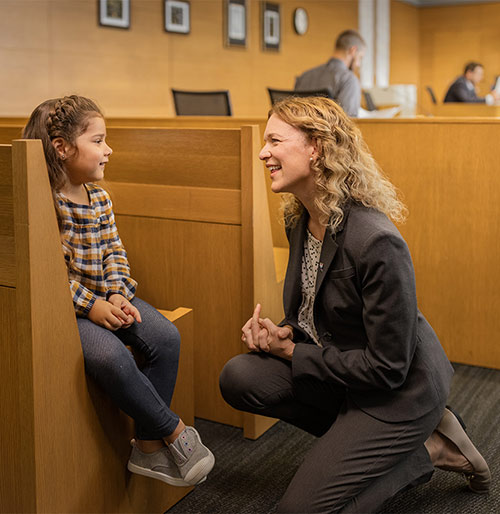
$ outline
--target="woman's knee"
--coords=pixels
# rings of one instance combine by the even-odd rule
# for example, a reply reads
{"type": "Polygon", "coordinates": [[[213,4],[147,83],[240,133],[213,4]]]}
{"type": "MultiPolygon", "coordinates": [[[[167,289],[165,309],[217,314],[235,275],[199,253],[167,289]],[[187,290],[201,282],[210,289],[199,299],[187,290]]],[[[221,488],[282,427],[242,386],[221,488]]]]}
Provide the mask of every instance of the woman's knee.
{"type": "Polygon", "coordinates": [[[254,353],[237,355],[227,362],[220,375],[220,389],[225,400],[232,406],[241,410],[259,411],[276,405],[284,401],[290,400],[293,395],[290,368],[286,363],[266,354],[254,353]]]}
{"type": "Polygon", "coordinates": [[[239,401],[241,398],[241,392],[245,390],[246,376],[246,366],[242,354],[234,357],[226,363],[220,374],[219,379],[220,390],[225,401],[234,407],[239,406],[239,401]]]}

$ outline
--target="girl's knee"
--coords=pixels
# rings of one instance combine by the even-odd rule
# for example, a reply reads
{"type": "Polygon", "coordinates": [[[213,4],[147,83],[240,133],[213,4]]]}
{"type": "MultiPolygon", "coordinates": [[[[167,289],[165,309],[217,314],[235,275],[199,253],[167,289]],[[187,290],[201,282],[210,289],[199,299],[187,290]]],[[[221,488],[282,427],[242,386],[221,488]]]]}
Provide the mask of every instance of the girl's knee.
{"type": "Polygon", "coordinates": [[[106,347],[103,346],[96,351],[84,352],[84,361],[86,373],[91,376],[99,382],[104,381],[118,382],[132,374],[133,368],[137,366],[133,357],[129,350],[122,344],[110,345],[106,347]]]}

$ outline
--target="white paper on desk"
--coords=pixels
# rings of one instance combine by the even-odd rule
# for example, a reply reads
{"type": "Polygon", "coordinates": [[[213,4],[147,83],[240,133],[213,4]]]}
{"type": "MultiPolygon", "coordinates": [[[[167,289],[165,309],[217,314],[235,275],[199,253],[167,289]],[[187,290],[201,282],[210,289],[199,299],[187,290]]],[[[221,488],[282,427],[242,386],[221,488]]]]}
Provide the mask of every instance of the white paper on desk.
{"type": "Polygon", "coordinates": [[[500,94],[500,74],[498,77],[497,75],[496,82],[494,88],[493,88],[495,92],[500,94]]]}
{"type": "Polygon", "coordinates": [[[372,111],[368,111],[362,108],[359,108],[358,113],[358,118],[392,118],[398,114],[401,110],[401,107],[397,106],[398,107],[393,107],[389,108],[376,110],[372,111]]]}

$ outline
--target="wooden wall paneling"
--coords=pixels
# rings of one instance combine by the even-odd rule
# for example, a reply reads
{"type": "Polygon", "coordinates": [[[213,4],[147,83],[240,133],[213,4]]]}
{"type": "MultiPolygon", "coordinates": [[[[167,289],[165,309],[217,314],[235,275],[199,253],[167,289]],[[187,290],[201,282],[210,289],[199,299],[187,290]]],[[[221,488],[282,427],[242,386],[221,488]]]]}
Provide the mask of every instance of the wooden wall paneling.
{"type": "Polygon", "coordinates": [[[392,0],[390,14],[390,84],[413,84],[418,85],[420,77],[419,57],[420,44],[419,21],[419,10],[416,6],[407,4],[400,1],[392,0]]]}
{"type": "Polygon", "coordinates": [[[429,85],[434,88],[438,101],[442,102],[447,89],[453,80],[462,73],[466,62],[473,61],[483,63],[485,70],[485,77],[479,88],[479,93],[482,97],[488,92],[498,72],[498,64],[500,56],[500,48],[495,43],[500,35],[500,2],[434,7],[419,7],[420,59],[420,71],[421,79],[420,96],[425,97],[424,85],[429,85]]]}
{"type": "Polygon", "coordinates": [[[191,0],[191,32],[188,36],[166,33],[163,28],[163,2],[141,0],[131,4],[131,26],[129,30],[115,30],[98,26],[95,2],[83,1],[41,0],[34,2],[19,2],[15,0],[3,0],[0,4],[0,46],[2,50],[2,67],[9,93],[0,104],[0,114],[25,117],[39,103],[46,99],[77,91],[98,101],[108,116],[170,116],[174,114],[170,88],[191,89],[230,89],[235,114],[241,116],[262,115],[269,106],[266,86],[292,88],[296,75],[328,59],[331,54],[336,35],[346,28],[357,26],[357,2],[344,0],[310,1],[307,6],[310,22],[309,31],[303,37],[295,34],[291,22],[293,10],[302,5],[300,0],[290,0],[282,4],[282,47],[280,52],[263,52],[260,43],[260,10],[257,2],[248,2],[248,44],[246,49],[224,47],[222,34],[223,20],[223,0],[191,0]],[[95,56],[104,46],[108,50],[103,58],[98,81],[95,74],[95,56]],[[261,69],[266,73],[256,73],[256,64],[261,69]]]}
{"type": "Polygon", "coordinates": [[[500,352],[496,340],[500,325],[498,314],[500,299],[496,285],[500,279],[500,271],[497,265],[500,245],[497,235],[500,229],[499,201],[500,177],[496,171],[500,157],[497,142],[500,132],[500,120],[422,120],[358,121],[364,137],[378,163],[402,192],[410,213],[409,220],[399,228],[409,245],[415,265],[419,306],[434,328],[450,359],[457,362],[500,369],[500,352]]]}

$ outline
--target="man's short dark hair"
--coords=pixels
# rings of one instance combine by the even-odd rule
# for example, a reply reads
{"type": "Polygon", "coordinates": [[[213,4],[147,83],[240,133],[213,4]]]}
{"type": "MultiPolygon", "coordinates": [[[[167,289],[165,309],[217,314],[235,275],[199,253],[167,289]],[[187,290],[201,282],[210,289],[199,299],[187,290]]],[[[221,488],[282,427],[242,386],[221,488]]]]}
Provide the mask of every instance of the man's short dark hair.
{"type": "Polygon", "coordinates": [[[366,43],[358,32],[354,30],[346,30],[341,33],[337,38],[335,45],[335,50],[342,50],[346,51],[355,45],[358,49],[366,47],[366,43]]]}
{"type": "Polygon", "coordinates": [[[483,65],[477,62],[470,62],[466,64],[464,70],[464,76],[467,72],[471,71],[472,72],[478,67],[484,68],[483,65]]]}

